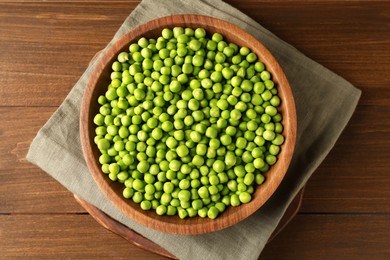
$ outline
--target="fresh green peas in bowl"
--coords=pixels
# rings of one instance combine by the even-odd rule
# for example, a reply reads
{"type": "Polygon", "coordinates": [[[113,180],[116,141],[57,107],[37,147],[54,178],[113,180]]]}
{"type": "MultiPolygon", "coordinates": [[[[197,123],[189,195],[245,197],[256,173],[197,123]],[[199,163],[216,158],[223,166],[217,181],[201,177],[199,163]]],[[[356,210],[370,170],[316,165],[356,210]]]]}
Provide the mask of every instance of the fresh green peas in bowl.
{"type": "Polygon", "coordinates": [[[160,231],[177,234],[199,234],[213,232],[233,225],[244,219],[260,208],[270,197],[281,183],[287,171],[294,150],[296,131],[296,119],[294,101],[288,82],[276,60],[260,42],[241,29],[227,22],[210,17],[193,15],[180,15],[157,19],[134,29],[115,42],[103,53],[94,70],[83,98],[80,121],[82,145],[87,164],[100,189],[125,214],[142,224],[160,231]]]}

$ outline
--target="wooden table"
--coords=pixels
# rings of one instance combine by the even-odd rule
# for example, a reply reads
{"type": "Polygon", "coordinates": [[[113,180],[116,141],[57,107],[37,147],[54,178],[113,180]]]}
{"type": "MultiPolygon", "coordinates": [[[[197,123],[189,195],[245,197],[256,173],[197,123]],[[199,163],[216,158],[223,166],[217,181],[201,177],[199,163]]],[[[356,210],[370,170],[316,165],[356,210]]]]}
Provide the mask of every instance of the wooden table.
{"type": "MultiPolygon", "coordinates": [[[[230,0],[226,1],[244,12],[307,55],[345,78],[364,92],[355,113],[336,145],[308,182],[302,206],[298,214],[285,230],[266,247],[261,259],[390,259],[390,34],[390,1],[279,1],[230,0]]],[[[53,1],[38,1],[27,3],[0,3],[0,14],[0,157],[0,257],[69,258],[91,258],[166,259],[136,247],[106,230],[96,223],[74,199],[72,194],[41,170],[26,161],[25,156],[32,138],[61,103],[84,70],[92,57],[108,43],[117,29],[139,1],[94,2],[86,0],[72,3],[57,3],[53,1]]]]}

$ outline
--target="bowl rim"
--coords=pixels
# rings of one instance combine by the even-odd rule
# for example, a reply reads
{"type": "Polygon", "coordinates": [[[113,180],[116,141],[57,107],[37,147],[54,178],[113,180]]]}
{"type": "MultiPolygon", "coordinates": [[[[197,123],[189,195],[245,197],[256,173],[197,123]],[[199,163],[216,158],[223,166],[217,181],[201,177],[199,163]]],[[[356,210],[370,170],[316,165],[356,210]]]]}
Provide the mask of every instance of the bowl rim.
{"type": "MultiPolygon", "coordinates": [[[[83,153],[90,173],[100,189],[117,208],[128,217],[143,225],[159,231],[175,234],[203,234],[217,231],[231,226],[250,216],[267,202],[285,177],[292,158],[296,140],[296,111],[294,99],[291,88],[281,67],[275,58],[263,44],[253,36],[241,28],[226,21],[208,16],[188,14],[182,14],[157,18],[132,29],[107,47],[93,69],[83,96],[80,114],[80,136],[83,153]],[[211,26],[220,31],[219,26],[225,30],[233,30],[239,33],[245,43],[239,45],[249,47],[266,66],[273,76],[277,75],[277,81],[278,91],[282,89],[283,97],[282,102],[286,103],[287,109],[282,113],[283,121],[288,119],[288,127],[284,127],[284,133],[285,141],[279,154],[277,163],[270,168],[269,172],[278,165],[285,165],[284,171],[267,179],[257,189],[265,184],[265,196],[259,199],[253,200],[249,203],[240,205],[244,210],[236,210],[229,214],[228,218],[221,218],[225,212],[213,220],[207,218],[190,222],[188,218],[182,220],[177,217],[178,221],[166,220],[166,217],[175,219],[175,216],[159,216],[153,211],[140,212],[131,206],[132,201],[128,200],[113,192],[109,182],[111,182],[102,171],[97,159],[93,158],[93,149],[97,149],[90,131],[91,127],[96,128],[91,119],[91,103],[95,88],[104,70],[122,49],[130,44],[132,40],[137,40],[148,32],[150,28],[161,27],[173,28],[178,22],[193,28],[211,26]],[[99,75],[95,78],[91,75],[99,75]],[[267,61],[263,62],[265,56],[267,61]]],[[[226,38],[224,33],[220,33],[226,38]]]]}

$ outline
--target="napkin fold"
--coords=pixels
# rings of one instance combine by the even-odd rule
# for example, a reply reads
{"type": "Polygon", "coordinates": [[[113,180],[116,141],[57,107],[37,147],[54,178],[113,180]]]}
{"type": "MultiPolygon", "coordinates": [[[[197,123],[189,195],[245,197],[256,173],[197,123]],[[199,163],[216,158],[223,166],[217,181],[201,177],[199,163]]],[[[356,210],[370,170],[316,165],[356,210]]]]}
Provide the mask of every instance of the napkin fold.
{"type": "Polygon", "coordinates": [[[211,16],[228,21],[244,29],[263,43],[277,59],[283,69],[292,88],[297,110],[297,139],[295,152],[287,174],[281,185],[268,202],[259,210],[243,221],[226,229],[205,235],[173,235],[153,230],[128,218],[110,202],[100,190],[90,174],[86,165],[81,148],[79,132],[79,116],[82,97],[91,73],[100,58],[101,54],[94,59],[59,108],[37,134],[30,147],[27,159],[41,168],[70,191],[97,207],[108,215],[163,247],[181,259],[257,259],[288,206],[297,193],[332,148],[354,111],[360,96],[361,92],[345,80],[307,57],[290,45],[283,41],[241,12],[220,0],[198,0],[194,1],[176,0],[167,1],[161,0],[143,0],[124,22],[108,45],[133,28],[153,19],[176,14],[199,14],[211,16]]]}

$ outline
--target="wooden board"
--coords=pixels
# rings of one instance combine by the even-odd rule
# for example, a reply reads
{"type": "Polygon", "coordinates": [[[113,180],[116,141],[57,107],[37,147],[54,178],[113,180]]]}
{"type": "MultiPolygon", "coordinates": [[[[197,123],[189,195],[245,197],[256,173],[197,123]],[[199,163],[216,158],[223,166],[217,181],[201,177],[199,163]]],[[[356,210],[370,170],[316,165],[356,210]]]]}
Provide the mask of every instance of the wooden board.
{"type": "Polygon", "coordinates": [[[0,178],[1,182],[0,189],[0,212],[3,213],[73,213],[84,212],[80,206],[73,202],[72,194],[41,170],[27,161],[26,156],[31,142],[39,129],[49,118],[56,108],[50,107],[15,107],[11,109],[6,107],[0,107],[0,140],[0,178]]]}
{"type": "MultiPolygon", "coordinates": [[[[313,175],[306,187],[301,209],[296,217],[264,250],[260,259],[388,259],[390,246],[390,190],[390,163],[388,159],[390,152],[390,66],[389,1],[349,0],[336,1],[306,0],[225,0],[307,55],[345,78],[364,91],[355,114],[334,148],[313,175]]],[[[87,66],[93,55],[107,44],[124,20],[140,1],[136,0],[104,1],[81,0],[65,2],[39,0],[20,3],[0,2],[0,117],[0,238],[1,258],[65,258],[88,259],[104,258],[129,259],[167,259],[139,248],[106,230],[96,223],[74,199],[72,194],[41,170],[25,161],[23,155],[36,132],[61,103],[87,66]]]]}
{"type": "MultiPolygon", "coordinates": [[[[0,3],[0,33],[1,37],[0,46],[0,77],[5,87],[0,89],[0,106],[58,106],[82,73],[95,53],[105,47],[124,20],[140,1],[118,1],[114,4],[102,1],[84,1],[70,3],[53,1],[48,3],[39,1],[28,3],[0,3]],[[27,92],[34,94],[28,97],[23,94],[27,92]],[[52,94],[47,96],[48,87],[52,94]]],[[[368,1],[339,1],[336,5],[328,1],[292,1],[226,0],[231,4],[248,15],[278,36],[320,63],[344,77],[358,87],[373,90],[364,92],[361,102],[362,105],[387,105],[390,98],[389,79],[390,60],[386,57],[390,56],[387,22],[389,17],[385,14],[389,7],[388,1],[378,1],[373,4],[368,1]]]]}
{"type": "MultiPolygon", "coordinates": [[[[52,214],[36,215],[27,214],[0,215],[1,258],[56,259],[95,259],[99,258],[110,259],[129,259],[133,260],[154,259],[160,260],[168,258],[154,254],[131,244],[127,241],[100,226],[96,221],[88,215],[82,214],[52,214]]],[[[351,215],[347,214],[333,215],[314,215],[298,214],[290,224],[272,241],[266,247],[259,259],[345,259],[362,260],[367,259],[386,260],[390,254],[390,233],[387,228],[389,221],[389,217],[384,215],[351,215]]]]}

